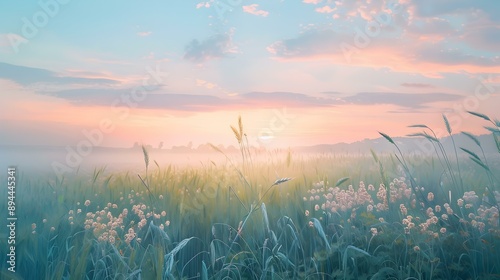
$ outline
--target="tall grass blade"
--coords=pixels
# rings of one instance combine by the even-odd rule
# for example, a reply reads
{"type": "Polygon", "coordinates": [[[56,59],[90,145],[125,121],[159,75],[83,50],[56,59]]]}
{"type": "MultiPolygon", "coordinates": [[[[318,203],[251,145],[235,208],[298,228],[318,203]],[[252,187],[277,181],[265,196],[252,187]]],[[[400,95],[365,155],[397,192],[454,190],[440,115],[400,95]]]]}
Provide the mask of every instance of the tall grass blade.
{"type": "Polygon", "coordinates": [[[234,126],[230,126],[230,127],[232,130],[239,144],[241,144],[241,141],[242,137],[239,132],[234,126]]]}
{"type": "Polygon", "coordinates": [[[345,182],[351,178],[347,177],[344,177],[342,178],[341,178],[336,182],[335,186],[337,187],[341,185],[345,182]]]}
{"type": "Polygon", "coordinates": [[[448,120],[446,116],[446,115],[443,114],[442,116],[447,130],[448,134],[451,134],[452,132],[452,130],[448,120]]]}
{"type": "Polygon", "coordinates": [[[204,261],[202,261],[202,267],[201,280],[208,280],[208,271],[206,265],[204,261]]]}
{"type": "Polygon", "coordinates": [[[460,149],[468,154],[473,157],[477,159],[478,160],[480,160],[480,157],[478,155],[471,151],[465,148],[460,147],[460,149]]]}
{"type": "Polygon", "coordinates": [[[378,157],[373,149],[370,148],[370,150],[371,154],[377,164],[379,161],[378,157]]]}
{"type": "Polygon", "coordinates": [[[142,149],[145,163],[146,167],[146,169],[148,168],[149,164],[149,154],[145,146],[143,145],[142,144],[142,149]]]}
{"type": "Polygon", "coordinates": [[[495,127],[484,126],[484,128],[496,135],[500,135],[500,129],[495,127]]]}
{"type": "Polygon", "coordinates": [[[475,162],[475,163],[479,165],[484,169],[488,171],[490,171],[490,168],[486,165],[479,159],[477,159],[474,157],[470,157],[471,160],[475,162]]]}
{"type": "Polygon", "coordinates": [[[395,145],[395,143],[392,138],[388,135],[379,131],[378,133],[386,139],[386,140],[395,145]]]}
{"type": "Polygon", "coordinates": [[[216,253],[214,241],[213,240],[210,244],[210,254],[211,264],[213,268],[215,266],[216,258],[216,253]]]}
{"type": "Polygon", "coordinates": [[[481,113],[470,111],[466,111],[470,114],[484,119],[484,120],[491,121],[491,120],[488,116],[481,113]]]}
{"type": "Polygon", "coordinates": [[[347,269],[347,265],[348,251],[351,250],[355,252],[357,252],[369,257],[371,256],[369,253],[363,250],[351,245],[348,245],[344,251],[343,258],[342,264],[343,262],[343,269],[345,274],[343,275],[346,275],[347,269]]]}
{"type": "Polygon", "coordinates": [[[500,120],[496,119],[494,120],[494,124],[498,127],[500,127],[500,120]]]}
{"type": "Polygon", "coordinates": [[[498,136],[494,134],[495,135],[493,135],[496,146],[499,153],[500,153],[500,136],[498,136]]]}
{"type": "Polygon", "coordinates": [[[276,180],[273,184],[272,186],[278,185],[291,180],[294,178],[284,177],[286,178],[281,178],[276,180]]]}
{"type": "Polygon", "coordinates": [[[331,247],[327,239],[322,226],[318,219],[314,218],[310,219],[312,220],[314,228],[316,229],[319,235],[323,240],[328,250],[329,253],[331,249],[331,247]]]}
{"type": "Polygon", "coordinates": [[[430,128],[426,125],[422,124],[416,124],[414,125],[410,125],[407,127],[414,128],[428,128],[426,129],[430,128]]]}
{"type": "Polygon", "coordinates": [[[424,133],[424,137],[429,140],[432,141],[436,142],[436,143],[440,142],[438,138],[437,140],[437,138],[426,133],[424,133]]]}
{"type": "Polygon", "coordinates": [[[164,276],[168,278],[169,276],[170,278],[174,262],[175,255],[187,245],[194,237],[190,237],[183,240],[177,244],[177,246],[164,256],[165,261],[164,270],[164,276]]]}
{"type": "Polygon", "coordinates": [[[242,120],[241,116],[238,116],[238,120],[239,132],[240,137],[242,137],[244,133],[243,132],[243,127],[242,120]]]}
{"type": "Polygon", "coordinates": [[[464,132],[460,132],[465,135],[469,138],[477,144],[475,145],[481,146],[480,142],[478,138],[472,134],[468,132],[462,131],[464,132]]]}
{"type": "Polygon", "coordinates": [[[261,209],[263,217],[263,221],[266,234],[269,234],[270,229],[269,225],[269,221],[265,204],[266,203],[262,203],[261,205],[261,209]]]}

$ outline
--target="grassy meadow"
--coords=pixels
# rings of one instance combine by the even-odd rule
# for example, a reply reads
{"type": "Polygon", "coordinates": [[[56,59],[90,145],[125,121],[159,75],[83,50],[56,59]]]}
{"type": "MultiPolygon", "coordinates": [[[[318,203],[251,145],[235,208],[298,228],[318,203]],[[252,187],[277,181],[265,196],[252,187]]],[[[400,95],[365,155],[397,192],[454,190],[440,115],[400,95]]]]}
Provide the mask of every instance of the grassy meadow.
{"type": "MultiPolygon", "coordinates": [[[[376,151],[364,156],[329,154],[305,156],[293,152],[258,154],[245,141],[242,123],[232,128],[240,148],[238,156],[228,156],[224,163],[208,162],[199,167],[160,166],[143,147],[144,167],[139,171],[107,172],[105,168],[96,167],[93,174],[58,178],[54,176],[36,177],[23,173],[21,165],[17,180],[16,207],[18,221],[16,237],[16,274],[7,270],[7,238],[0,238],[1,279],[500,279],[500,236],[499,213],[500,189],[500,122],[478,113],[469,112],[485,121],[486,128],[495,140],[499,153],[485,156],[480,142],[472,135],[464,132],[471,139],[469,147],[455,147],[457,153],[446,153],[431,129],[424,125],[414,125],[421,132],[412,136],[425,138],[436,148],[433,155],[411,156],[401,153],[397,144],[390,136],[381,132],[381,136],[394,146],[394,154],[381,154],[376,151]]],[[[451,135],[453,131],[445,117],[443,125],[451,135]]],[[[4,198],[0,203],[2,210],[8,207],[4,198]]]]}

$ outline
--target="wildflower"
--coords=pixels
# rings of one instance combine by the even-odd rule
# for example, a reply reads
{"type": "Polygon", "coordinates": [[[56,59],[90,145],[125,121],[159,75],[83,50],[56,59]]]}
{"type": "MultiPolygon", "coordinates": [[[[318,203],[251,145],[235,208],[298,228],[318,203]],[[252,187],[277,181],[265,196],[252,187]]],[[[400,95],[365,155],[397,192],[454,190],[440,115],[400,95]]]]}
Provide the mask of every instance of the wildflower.
{"type": "Polygon", "coordinates": [[[84,205],[88,207],[90,204],[91,203],[90,200],[86,200],[84,204],[84,205]]]}
{"type": "Polygon", "coordinates": [[[45,223],[47,222],[47,219],[43,219],[42,222],[45,223]]]}
{"type": "Polygon", "coordinates": [[[378,234],[378,232],[377,228],[371,228],[370,230],[372,234],[372,236],[374,236],[378,234]]]}
{"type": "Polygon", "coordinates": [[[457,201],[457,205],[460,207],[462,207],[464,202],[464,200],[462,199],[458,199],[457,201]]]}
{"type": "Polygon", "coordinates": [[[444,227],[440,229],[440,232],[443,234],[447,233],[446,232],[446,227],[445,229],[444,227]]]}
{"type": "Polygon", "coordinates": [[[418,246],[414,246],[413,250],[416,252],[420,252],[420,247],[418,246]]]}
{"type": "Polygon", "coordinates": [[[430,219],[431,223],[436,224],[437,224],[438,220],[439,219],[435,216],[432,216],[430,219]]]}
{"type": "Polygon", "coordinates": [[[483,232],[485,227],[485,223],[481,222],[478,222],[477,225],[480,232],[483,232]]]}
{"type": "Polygon", "coordinates": [[[404,204],[400,204],[400,210],[403,215],[407,215],[407,209],[404,204]]]}
{"type": "Polygon", "coordinates": [[[315,211],[319,211],[320,208],[318,204],[316,204],[315,207],[315,211]]]}
{"type": "Polygon", "coordinates": [[[163,195],[159,195],[159,199],[162,200],[163,199],[163,195]]]}
{"type": "Polygon", "coordinates": [[[372,212],[374,207],[372,206],[374,205],[369,204],[367,207],[367,211],[370,212],[372,212]]]}
{"type": "Polygon", "coordinates": [[[35,230],[37,226],[36,223],[32,223],[31,228],[32,226],[32,230],[35,230]]]}
{"type": "Polygon", "coordinates": [[[162,211],[161,214],[161,216],[165,217],[166,215],[166,211],[162,211]]]}
{"type": "Polygon", "coordinates": [[[435,208],[435,212],[441,212],[441,206],[440,205],[436,205],[435,208]]]}
{"type": "Polygon", "coordinates": [[[309,210],[306,210],[305,212],[305,216],[309,216],[310,213],[309,210]]]}
{"type": "Polygon", "coordinates": [[[433,201],[434,199],[434,194],[431,192],[429,192],[427,197],[428,201],[433,201]]]}
{"type": "Polygon", "coordinates": [[[314,225],[312,221],[309,221],[309,227],[314,227],[314,225]]]}
{"type": "Polygon", "coordinates": [[[430,206],[426,211],[428,217],[433,217],[434,215],[433,210],[430,206]]]}

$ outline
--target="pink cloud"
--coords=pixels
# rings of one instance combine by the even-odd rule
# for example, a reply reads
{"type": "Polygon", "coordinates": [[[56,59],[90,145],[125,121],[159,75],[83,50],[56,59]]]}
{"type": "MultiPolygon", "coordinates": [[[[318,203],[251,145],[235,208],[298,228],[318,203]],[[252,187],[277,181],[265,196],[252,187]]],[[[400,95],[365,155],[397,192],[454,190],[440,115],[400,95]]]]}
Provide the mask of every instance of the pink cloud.
{"type": "Polygon", "coordinates": [[[261,16],[265,17],[269,15],[269,12],[267,11],[262,10],[258,10],[258,4],[253,4],[245,6],[242,7],[244,12],[255,15],[260,16],[261,16]]]}
{"type": "Polygon", "coordinates": [[[210,8],[211,6],[211,2],[212,2],[214,1],[211,1],[207,2],[201,2],[196,5],[196,8],[199,9],[203,7],[206,8],[210,8]]]}
{"type": "Polygon", "coordinates": [[[337,8],[332,8],[327,5],[324,6],[320,8],[316,8],[315,11],[319,13],[331,13],[335,11],[336,9],[337,8]]]}
{"type": "MultiPolygon", "coordinates": [[[[294,38],[277,41],[266,48],[277,60],[286,61],[315,61],[319,60],[328,61],[334,64],[354,65],[377,68],[386,67],[399,72],[416,73],[435,78],[441,78],[443,73],[460,73],[465,70],[471,73],[489,73],[500,72],[500,62],[498,57],[492,56],[483,56],[457,48],[450,48],[445,41],[440,40],[440,32],[416,33],[407,32],[399,36],[393,36],[399,33],[398,29],[393,29],[382,26],[379,35],[370,36],[366,34],[366,29],[361,26],[352,33],[335,31],[331,29],[313,29],[303,33],[294,38]]],[[[443,32],[449,32],[449,28],[443,28],[443,32]]]]}
{"type": "Polygon", "coordinates": [[[137,35],[143,37],[145,37],[150,35],[153,33],[150,31],[145,31],[141,32],[138,32],[137,35]]]}
{"type": "Polygon", "coordinates": [[[303,3],[310,4],[314,4],[316,5],[322,2],[322,0],[303,0],[303,3]]]}

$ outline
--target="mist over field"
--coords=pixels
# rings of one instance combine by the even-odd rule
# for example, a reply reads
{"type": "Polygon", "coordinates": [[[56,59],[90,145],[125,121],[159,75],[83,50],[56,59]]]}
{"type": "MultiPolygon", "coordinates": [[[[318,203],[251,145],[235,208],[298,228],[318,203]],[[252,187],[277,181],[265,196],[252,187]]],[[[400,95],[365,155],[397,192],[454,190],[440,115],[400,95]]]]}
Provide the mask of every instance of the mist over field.
{"type": "Polygon", "coordinates": [[[38,1],[2,1],[0,13],[0,279],[100,280],[105,279],[207,280],[250,279],[365,280],[500,279],[500,1],[344,0],[265,1],[261,0],[103,1],[42,0],[38,1]]]}

